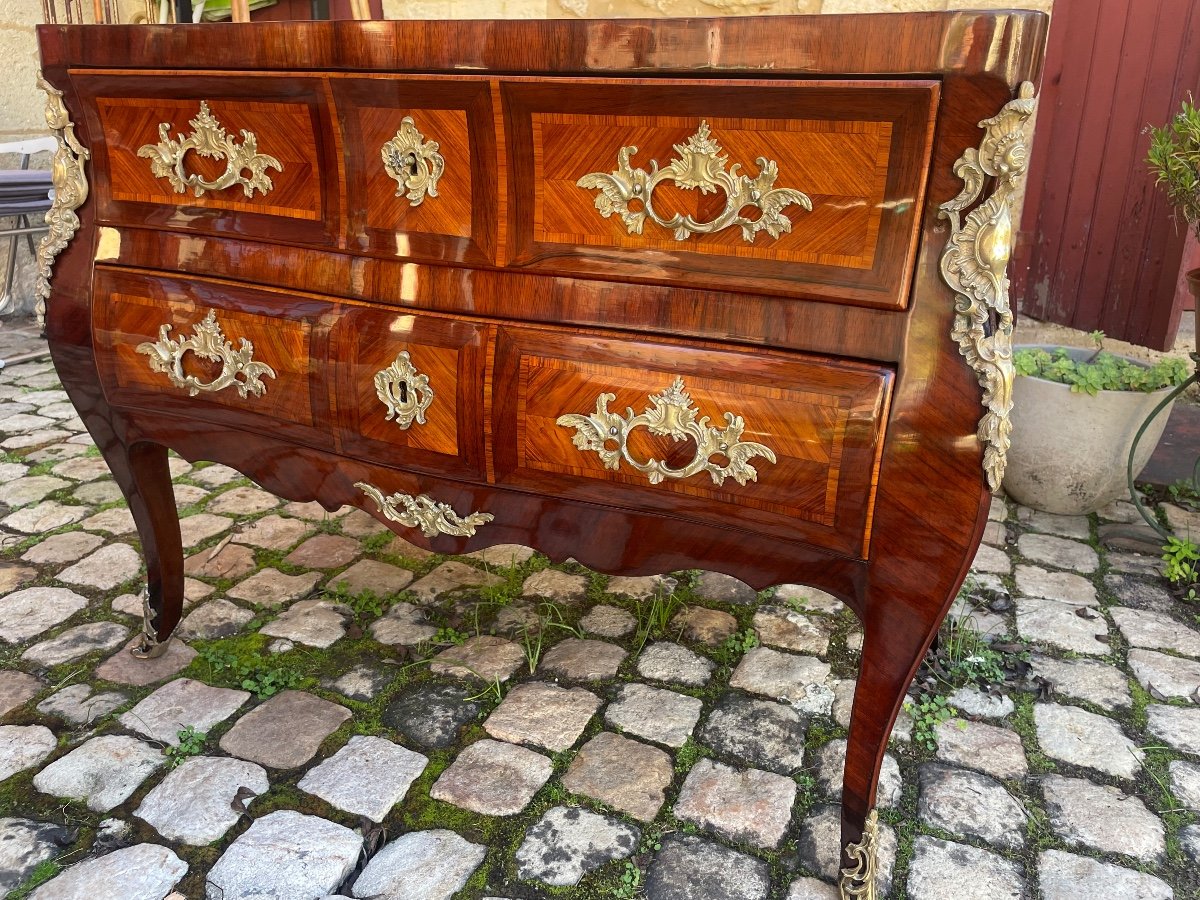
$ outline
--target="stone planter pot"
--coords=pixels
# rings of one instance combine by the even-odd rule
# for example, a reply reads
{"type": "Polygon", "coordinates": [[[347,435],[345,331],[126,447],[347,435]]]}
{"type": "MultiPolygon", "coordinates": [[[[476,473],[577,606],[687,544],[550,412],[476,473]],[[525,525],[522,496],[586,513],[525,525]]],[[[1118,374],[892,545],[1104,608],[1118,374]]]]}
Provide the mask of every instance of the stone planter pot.
{"type": "MultiPolygon", "coordinates": [[[[1008,495],[1026,506],[1052,513],[1075,515],[1093,513],[1111,501],[1128,496],[1127,466],[1132,440],[1150,412],[1174,389],[1169,387],[1150,393],[1135,391],[1100,391],[1096,396],[1072,392],[1069,386],[1034,377],[1017,375],[1014,382],[1011,444],[1003,486],[1008,495]]],[[[1135,478],[1142,471],[1158,443],[1172,410],[1170,405],[1155,418],[1142,437],[1134,463],[1135,478]]],[[[1082,349],[1069,351],[1073,359],[1086,359],[1093,351],[1082,349]]]]}

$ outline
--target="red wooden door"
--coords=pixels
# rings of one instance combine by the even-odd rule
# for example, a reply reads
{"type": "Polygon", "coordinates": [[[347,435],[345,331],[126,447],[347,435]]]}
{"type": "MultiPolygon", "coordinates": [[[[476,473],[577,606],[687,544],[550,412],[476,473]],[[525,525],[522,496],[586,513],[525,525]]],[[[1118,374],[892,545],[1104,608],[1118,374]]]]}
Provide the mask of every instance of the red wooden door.
{"type": "Polygon", "coordinates": [[[1188,232],[1172,221],[1169,207],[1144,164],[1149,139],[1144,127],[1166,122],[1189,91],[1200,95],[1200,0],[1059,0],[1054,9],[1021,235],[1013,267],[1013,298],[1020,313],[1153,347],[1169,348],[1177,329],[1182,302],[1175,292],[1188,232]]]}

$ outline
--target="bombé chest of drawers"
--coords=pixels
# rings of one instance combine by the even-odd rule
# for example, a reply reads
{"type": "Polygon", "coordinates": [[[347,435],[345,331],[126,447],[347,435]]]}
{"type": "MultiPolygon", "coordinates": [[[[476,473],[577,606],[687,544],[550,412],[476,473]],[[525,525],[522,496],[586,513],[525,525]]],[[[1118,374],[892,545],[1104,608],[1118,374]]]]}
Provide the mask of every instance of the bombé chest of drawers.
{"type": "Polygon", "coordinates": [[[1002,12],[655,21],[283,23],[196,27],[42,27],[40,35],[49,123],[59,136],[52,229],[41,254],[46,328],[61,379],[127,496],[147,558],[148,596],[143,655],[160,653],[181,615],[182,554],[165,453],[226,463],[284,497],[365,508],[414,543],[452,553],[517,542],[611,573],[636,574],[703,566],[759,586],[802,581],[837,595],[864,620],[865,644],[850,733],[843,799],[844,890],[869,890],[873,800],[883,748],[911,676],[968,569],[1004,462],[1011,371],[1005,266],[1012,225],[1007,206],[1026,164],[1024,132],[1045,33],[1041,14],[1002,12]]]}

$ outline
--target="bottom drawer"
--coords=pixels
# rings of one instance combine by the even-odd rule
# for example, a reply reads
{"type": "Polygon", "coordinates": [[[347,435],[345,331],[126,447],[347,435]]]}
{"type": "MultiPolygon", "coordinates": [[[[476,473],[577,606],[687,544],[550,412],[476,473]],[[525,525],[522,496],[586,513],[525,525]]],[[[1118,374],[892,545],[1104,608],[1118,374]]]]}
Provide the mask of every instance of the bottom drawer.
{"type": "MultiPolygon", "coordinates": [[[[314,415],[312,344],[315,324],[332,313],[334,305],[310,300],[297,300],[228,283],[157,277],[124,271],[97,269],[92,306],[97,359],[109,402],[165,410],[178,409],[198,418],[254,421],[262,417],[307,426],[320,425],[321,414],[314,415]]],[[[324,408],[323,394],[317,407],[324,408]]]]}
{"type": "Polygon", "coordinates": [[[763,531],[855,556],[866,556],[875,481],[893,375],[888,368],[792,354],[684,346],[532,328],[501,328],[495,356],[492,422],[496,483],[612,505],[626,506],[763,531]]]}

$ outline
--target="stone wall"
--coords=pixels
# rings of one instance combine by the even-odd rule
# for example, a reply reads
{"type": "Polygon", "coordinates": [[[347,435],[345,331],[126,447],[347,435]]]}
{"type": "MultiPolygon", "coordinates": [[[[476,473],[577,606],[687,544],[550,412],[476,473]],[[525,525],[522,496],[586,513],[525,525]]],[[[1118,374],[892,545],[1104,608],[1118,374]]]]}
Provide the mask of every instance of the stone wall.
{"type": "MultiPolygon", "coordinates": [[[[1020,7],[1049,10],[1052,0],[852,0],[382,0],[386,17],[399,19],[484,18],[654,17],[853,13],[1020,7]]],[[[36,87],[37,53],[34,27],[42,20],[40,0],[0,0],[0,57],[8,67],[7,77],[0,79],[0,143],[44,135],[43,96],[36,87]]],[[[33,267],[23,240],[18,250],[17,301],[25,311],[32,310],[33,267]]],[[[144,0],[120,0],[122,21],[134,21],[145,9],[144,0]]],[[[8,253],[7,239],[0,239],[0,274],[4,271],[8,253]]],[[[0,153],[0,168],[16,166],[15,157],[0,153]]],[[[48,166],[48,154],[34,160],[34,166],[48,166]]],[[[87,16],[92,5],[85,1],[87,16]]]]}

